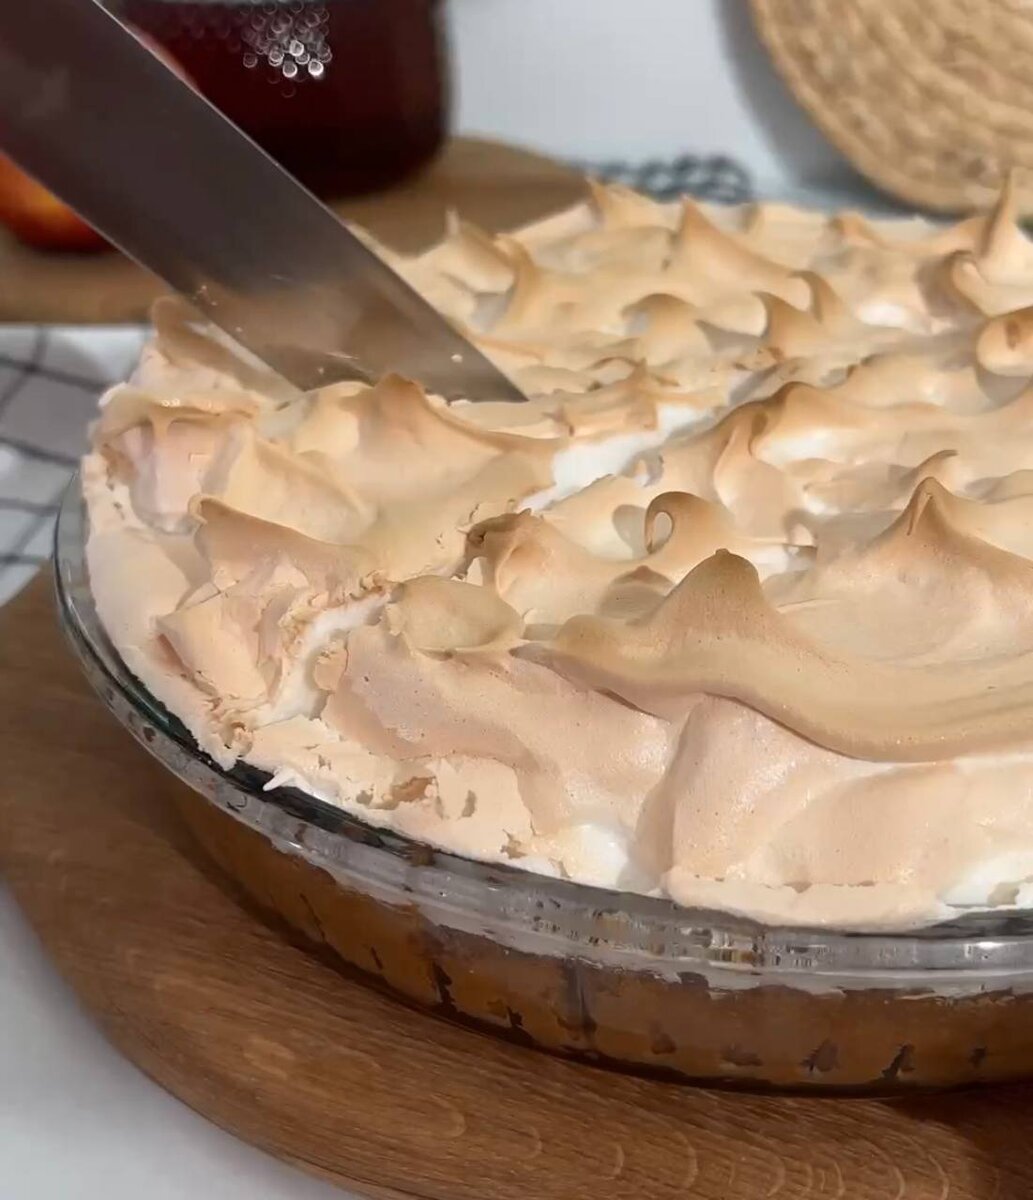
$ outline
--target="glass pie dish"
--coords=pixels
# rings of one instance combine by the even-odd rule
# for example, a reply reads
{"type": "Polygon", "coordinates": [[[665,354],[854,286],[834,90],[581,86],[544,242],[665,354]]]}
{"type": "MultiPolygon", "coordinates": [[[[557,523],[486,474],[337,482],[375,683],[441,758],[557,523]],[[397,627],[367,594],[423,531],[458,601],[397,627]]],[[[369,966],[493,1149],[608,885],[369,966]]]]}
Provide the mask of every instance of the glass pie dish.
{"type": "Polygon", "coordinates": [[[269,776],[243,763],[224,771],[200,751],[185,728],[129,673],[106,636],[92,601],[84,554],[86,517],[76,479],[67,492],[56,530],[56,582],[60,621],[87,677],[111,712],[166,769],[169,796],[205,850],[258,905],[363,974],[413,1004],[527,1045],[603,1065],[680,1080],[758,1088],[879,1093],[1033,1076],[1033,919],[1022,913],[975,914],[910,933],[858,933],[775,927],[642,895],[618,893],[464,858],[379,828],[291,787],[266,788],[269,776]]]}

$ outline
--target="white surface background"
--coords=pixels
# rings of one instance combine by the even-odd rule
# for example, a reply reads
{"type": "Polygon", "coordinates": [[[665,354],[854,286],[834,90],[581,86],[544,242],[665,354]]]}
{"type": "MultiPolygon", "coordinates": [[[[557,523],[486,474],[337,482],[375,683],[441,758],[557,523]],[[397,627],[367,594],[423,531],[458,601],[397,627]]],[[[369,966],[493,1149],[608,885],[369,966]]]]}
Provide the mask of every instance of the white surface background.
{"type": "Polygon", "coordinates": [[[624,155],[633,160],[684,152],[728,154],[750,168],[760,190],[780,190],[800,184],[831,188],[849,187],[855,177],[850,167],[813,126],[776,75],[754,33],[746,0],[449,0],[457,79],[456,118],[460,131],[493,135],[568,157],[601,158],[624,155]]]}
{"type": "MultiPolygon", "coordinates": [[[[848,186],[851,173],[793,105],[764,59],[749,27],[744,0],[449,0],[458,79],[457,124],[463,131],[490,134],[567,156],[643,158],[689,151],[731,154],[750,168],[760,189],[787,190],[798,184],[848,186]]],[[[329,1200],[344,1194],[306,1178],[220,1132],[158,1089],[108,1047],[51,968],[10,898],[0,886],[0,1200],[255,1200],[329,1200]]]]}

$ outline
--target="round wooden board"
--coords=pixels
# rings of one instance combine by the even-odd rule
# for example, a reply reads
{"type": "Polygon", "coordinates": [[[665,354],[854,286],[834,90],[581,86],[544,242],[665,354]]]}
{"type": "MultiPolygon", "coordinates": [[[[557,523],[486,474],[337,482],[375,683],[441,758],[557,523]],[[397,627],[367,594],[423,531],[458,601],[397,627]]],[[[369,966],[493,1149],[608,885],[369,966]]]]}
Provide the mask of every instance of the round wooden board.
{"type": "Polygon", "coordinates": [[[163,800],[157,765],[109,717],[84,683],[55,626],[48,578],[39,579],[0,613],[0,869],[62,972],[119,1048],[155,1080],[224,1128],[290,1162],[373,1197],[431,1200],[653,1200],[694,1197],[710,1200],[832,1200],[1028,1200],[1033,1194],[1033,1163],[1028,1152],[1033,1087],[1015,1087],[887,1102],[766,1097],[681,1088],[577,1065],[494,1040],[407,1009],[333,969],[248,911],[200,856],[163,800]]]}
{"type": "MultiPolygon", "coordinates": [[[[458,206],[468,219],[492,232],[505,231],[574,203],[586,193],[584,178],[571,168],[532,152],[483,139],[455,138],[428,168],[387,192],[333,203],[336,212],[369,228],[382,242],[411,253],[436,240],[442,233],[447,209],[458,206]]],[[[0,228],[0,321],[71,323],[145,321],[152,299],[168,289],[152,276],[116,252],[77,254],[42,252],[21,244],[0,228]]]]}

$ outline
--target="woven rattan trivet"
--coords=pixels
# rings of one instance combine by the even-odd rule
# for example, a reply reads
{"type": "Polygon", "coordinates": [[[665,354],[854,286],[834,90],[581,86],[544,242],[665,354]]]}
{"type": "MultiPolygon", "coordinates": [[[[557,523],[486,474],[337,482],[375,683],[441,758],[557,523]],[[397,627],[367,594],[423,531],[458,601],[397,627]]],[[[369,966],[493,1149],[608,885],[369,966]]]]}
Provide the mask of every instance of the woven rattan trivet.
{"type": "Polygon", "coordinates": [[[1008,170],[1014,170],[1021,211],[1033,216],[1033,5],[1024,0],[750,0],[756,26],[778,69],[795,96],[831,141],[874,183],[911,204],[949,213],[982,207],[993,201],[1008,170]]]}

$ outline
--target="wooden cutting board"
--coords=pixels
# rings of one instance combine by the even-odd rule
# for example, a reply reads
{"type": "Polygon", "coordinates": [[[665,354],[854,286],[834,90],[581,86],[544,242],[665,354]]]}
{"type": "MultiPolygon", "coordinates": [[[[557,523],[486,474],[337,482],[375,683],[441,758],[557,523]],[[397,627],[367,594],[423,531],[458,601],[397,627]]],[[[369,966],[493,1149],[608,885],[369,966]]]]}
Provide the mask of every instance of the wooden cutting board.
{"type": "MultiPolygon", "coordinates": [[[[360,222],[387,244],[404,251],[415,251],[440,237],[448,207],[461,207],[464,216],[492,232],[509,229],[577,201],[586,191],[581,175],[552,160],[521,149],[479,139],[454,139],[431,166],[405,183],[381,194],[338,202],[333,206],[341,215],[360,222]]],[[[143,321],[154,297],[167,289],[154,278],[114,251],[95,254],[48,253],[27,248],[0,228],[0,322],[22,321],[67,323],[143,321]]]]}
{"type": "Polygon", "coordinates": [[[62,973],[116,1045],[158,1083],[226,1129],[288,1161],[367,1195],[397,1200],[727,1200],[1029,1200],[1033,1195],[1033,1159],[1028,1150],[1033,1088],[1024,1086],[886,1102],[763,1097],[692,1089],[636,1079],[555,1059],[423,1016],[361,986],[257,918],[200,856],[163,798],[162,769],[120,729],[89,691],[54,625],[49,579],[44,577],[0,613],[0,869],[62,973]]]}

